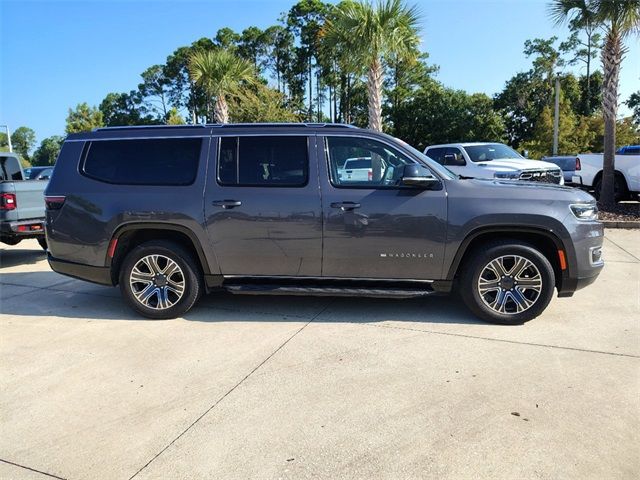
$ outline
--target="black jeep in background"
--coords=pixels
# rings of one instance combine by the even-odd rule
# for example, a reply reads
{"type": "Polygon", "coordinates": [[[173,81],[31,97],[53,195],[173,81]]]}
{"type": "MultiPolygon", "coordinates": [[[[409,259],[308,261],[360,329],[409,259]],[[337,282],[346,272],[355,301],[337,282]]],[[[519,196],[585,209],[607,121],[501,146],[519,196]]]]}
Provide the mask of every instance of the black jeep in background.
{"type": "Polygon", "coordinates": [[[468,307],[479,317],[492,322],[518,324],[538,316],[548,306],[555,288],[564,297],[594,281],[602,268],[601,249],[603,233],[593,197],[578,190],[557,185],[495,179],[478,180],[459,177],[405,143],[387,135],[342,125],[308,124],[255,124],[109,128],[67,137],[46,192],[47,217],[46,222],[50,266],[57,272],[106,285],[119,284],[124,298],[137,312],[151,318],[172,318],[186,313],[204,292],[222,288],[235,293],[301,295],[367,295],[379,297],[408,298],[458,290],[468,307]],[[365,157],[369,171],[353,177],[343,173],[346,160],[365,157]]]}

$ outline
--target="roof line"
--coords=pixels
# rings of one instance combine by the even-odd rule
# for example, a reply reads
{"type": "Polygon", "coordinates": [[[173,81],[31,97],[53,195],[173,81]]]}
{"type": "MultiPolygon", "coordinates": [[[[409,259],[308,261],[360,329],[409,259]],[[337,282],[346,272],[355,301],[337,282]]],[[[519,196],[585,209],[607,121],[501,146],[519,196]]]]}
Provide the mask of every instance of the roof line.
{"type": "Polygon", "coordinates": [[[337,128],[359,128],[352,125],[336,123],[277,123],[233,123],[221,124],[217,123],[211,124],[173,125],[145,125],[123,126],[100,127],[92,129],[94,132],[99,131],[127,130],[132,129],[166,129],[205,128],[236,128],[271,127],[322,128],[326,127],[337,128]]]}

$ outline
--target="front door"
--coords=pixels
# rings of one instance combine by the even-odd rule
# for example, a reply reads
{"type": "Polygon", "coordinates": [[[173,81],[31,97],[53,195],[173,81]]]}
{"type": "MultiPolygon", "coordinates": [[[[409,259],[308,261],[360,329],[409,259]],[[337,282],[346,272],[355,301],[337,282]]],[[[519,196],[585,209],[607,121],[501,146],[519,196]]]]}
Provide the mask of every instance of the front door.
{"type": "Polygon", "coordinates": [[[282,276],[319,276],[321,272],[322,238],[322,222],[315,150],[316,136],[301,135],[271,136],[225,136],[213,141],[205,197],[205,217],[208,234],[223,275],[282,276]]]}
{"type": "Polygon", "coordinates": [[[348,278],[415,279],[428,280],[441,278],[446,230],[446,194],[444,189],[429,190],[400,186],[400,179],[404,165],[417,162],[395,147],[377,139],[351,136],[328,136],[317,138],[324,143],[323,153],[324,161],[320,161],[323,212],[325,220],[322,276],[348,278]],[[354,180],[344,175],[344,164],[354,158],[367,160],[370,171],[354,180]]]}

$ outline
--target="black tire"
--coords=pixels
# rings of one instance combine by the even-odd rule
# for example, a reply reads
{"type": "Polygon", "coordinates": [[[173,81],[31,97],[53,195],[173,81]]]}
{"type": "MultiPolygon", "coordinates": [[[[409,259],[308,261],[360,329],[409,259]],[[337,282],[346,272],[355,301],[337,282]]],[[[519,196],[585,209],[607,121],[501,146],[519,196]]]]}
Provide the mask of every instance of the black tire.
{"type": "Polygon", "coordinates": [[[41,248],[45,251],[47,251],[48,246],[47,245],[46,238],[42,237],[43,238],[38,238],[37,241],[41,248]]]}
{"type": "MultiPolygon", "coordinates": [[[[629,194],[625,179],[621,174],[616,173],[614,177],[614,201],[617,203],[626,199],[629,194]]],[[[600,195],[602,183],[602,178],[601,176],[594,182],[594,197],[598,200],[600,199],[600,195]]]]}
{"type": "MultiPolygon", "coordinates": [[[[477,317],[488,322],[507,325],[516,325],[524,323],[540,315],[548,305],[552,298],[555,286],[555,276],[553,268],[547,258],[532,246],[515,240],[487,243],[476,249],[467,257],[466,264],[460,266],[461,270],[459,288],[460,294],[465,304],[477,317]],[[536,294],[536,290],[523,287],[518,285],[518,278],[513,285],[514,276],[510,276],[505,280],[498,279],[489,281],[495,281],[501,285],[485,293],[483,297],[480,292],[480,275],[486,275],[486,271],[493,271],[489,266],[490,262],[500,259],[504,262],[508,262],[513,257],[514,265],[512,269],[516,269],[515,262],[516,258],[523,258],[535,266],[524,270],[524,275],[539,278],[541,282],[540,291],[536,294]],[[499,304],[498,295],[502,294],[508,301],[499,303],[504,307],[505,312],[500,312],[488,305],[487,298],[491,298],[495,292],[495,302],[499,304]],[[518,311],[521,303],[532,303],[523,311],[518,311]],[[506,284],[501,282],[507,282],[512,288],[503,288],[506,284]]],[[[526,283],[531,278],[522,278],[520,283],[526,283]]],[[[482,280],[486,282],[486,276],[482,280]]]]}
{"type": "MultiPolygon", "coordinates": [[[[121,293],[128,304],[133,310],[150,319],[169,319],[179,317],[189,311],[199,298],[203,290],[203,278],[197,263],[191,254],[178,244],[168,241],[157,240],[144,243],[131,250],[124,259],[119,274],[119,282],[121,293]],[[175,271],[173,279],[182,284],[183,288],[181,296],[172,291],[167,294],[167,289],[171,289],[170,279],[164,278],[164,286],[156,284],[155,280],[147,286],[152,290],[157,290],[148,301],[149,306],[144,304],[135,296],[142,294],[139,289],[136,293],[135,288],[145,289],[144,284],[133,281],[133,286],[130,281],[134,267],[142,265],[150,256],[158,256],[159,260],[155,265],[169,265],[168,258],[180,268],[175,271]],[[174,299],[173,305],[163,307],[160,303],[162,294],[168,303],[174,299]]],[[[153,273],[150,269],[149,274],[144,272],[145,276],[153,273]]],[[[146,278],[143,282],[150,282],[146,278]]],[[[135,272],[140,272],[139,267],[135,272]]]]}

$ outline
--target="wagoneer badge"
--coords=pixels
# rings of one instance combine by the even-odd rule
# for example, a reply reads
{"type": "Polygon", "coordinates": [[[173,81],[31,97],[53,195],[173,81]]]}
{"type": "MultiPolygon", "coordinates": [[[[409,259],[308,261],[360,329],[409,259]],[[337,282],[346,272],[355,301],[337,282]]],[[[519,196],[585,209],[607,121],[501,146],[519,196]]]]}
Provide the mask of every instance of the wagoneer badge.
{"type": "Polygon", "coordinates": [[[433,254],[421,253],[380,253],[380,257],[387,258],[433,258],[433,254]]]}

